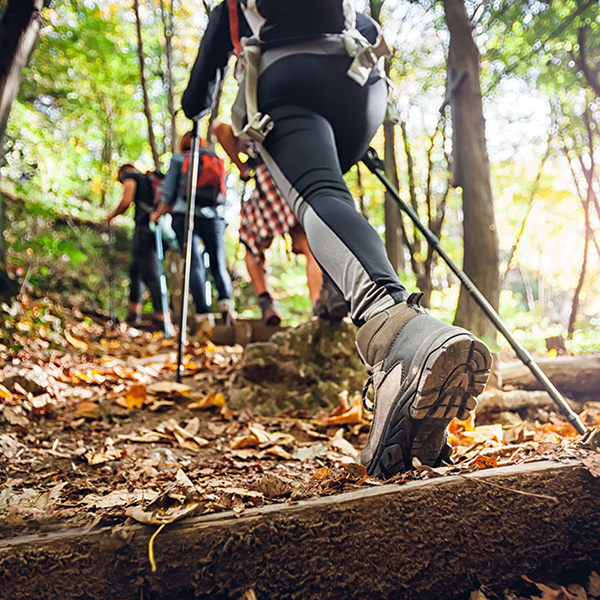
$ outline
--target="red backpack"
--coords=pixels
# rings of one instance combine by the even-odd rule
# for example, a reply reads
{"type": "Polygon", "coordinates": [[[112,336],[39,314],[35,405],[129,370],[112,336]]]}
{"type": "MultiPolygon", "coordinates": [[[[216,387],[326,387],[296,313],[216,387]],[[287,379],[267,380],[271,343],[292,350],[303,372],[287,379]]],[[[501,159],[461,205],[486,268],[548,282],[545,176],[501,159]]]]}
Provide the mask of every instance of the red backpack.
{"type": "MultiPolygon", "coordinates": [[[[197,179],[196,204],[200,206],[215,206],[224,204],[226,191],[225,178],[226,175],[224,161],[216,155],[214,151],[206,146],[199,149],[200,156],[199,169],[199,174],[197,179]]],[[[189,151],[184,153],[184,159],[181,172],[182,197],[187,197],[188,174],[191,164],[191,154],[189,151]]]]}

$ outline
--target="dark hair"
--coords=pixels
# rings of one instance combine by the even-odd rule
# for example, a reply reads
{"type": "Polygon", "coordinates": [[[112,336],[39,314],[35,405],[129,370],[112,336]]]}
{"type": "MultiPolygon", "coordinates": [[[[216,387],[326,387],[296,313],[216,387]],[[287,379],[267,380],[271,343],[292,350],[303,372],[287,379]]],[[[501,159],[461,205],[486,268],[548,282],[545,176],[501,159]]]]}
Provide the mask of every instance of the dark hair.
{"type": "Polygon", "coordinates": [[[122,178],[124,174],[133,170],[135,171],[136,169],[135,165],[134,165],[130,163],[126,163],[119,168],[117,175],[117,181],[122,182],[122,178]]]}

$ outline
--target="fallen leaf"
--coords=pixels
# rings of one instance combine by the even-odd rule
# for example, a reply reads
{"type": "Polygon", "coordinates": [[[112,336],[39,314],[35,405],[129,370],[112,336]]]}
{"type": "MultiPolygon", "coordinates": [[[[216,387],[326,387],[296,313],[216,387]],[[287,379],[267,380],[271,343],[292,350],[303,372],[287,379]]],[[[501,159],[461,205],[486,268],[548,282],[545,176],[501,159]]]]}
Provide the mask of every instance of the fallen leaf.
{"type": "Polygon", "coordinates": [[[192,389],[188,386],[177,382],[171,381],[162,381],[160,382],[153,383],[147,387],[147,392],[151,394],[188,394],[192,389]]]}
{"type": "Polygon", "coordinates": [[[5,387],[1,384],[0,385],[0,398],[8,400],[12,398],[12,395],[10,391],[5,387]]]}
{"type": "Polygon", "coordinates": [[[100,419],[101,415],[100,407],[97,403],[90,400],[83,400],[78,403],[76,407],[74,416],[77,418],[82,418],[94,420],[100,419]]]}
{"type": "Polygon", "coordinates": [[[68,330],[64,330],[64,336],[68,343],[78,350],[84,351],[88,350],[88,344],[76,338],[70,334],[68,330]]]}
{"type": "Polygon", "coordinates": [[[132,384],[129,388],[126,396],[117,398],[116,403],[128,409],[137,408],[141,408],[147,400],[146,385],[137,383],[139,384],[132,384]]]}
{"type": "Polygon", "coordinates": [[[90,451],[86,452],[83,456],[87,460],[89,465],[97,465],[116,460],[121,459],[125,452],[121,450],[117,450],[113,448],[109,448],[104,452],[96,452],[90,451]]]}
{"type": "Polygon", "coordinates": [[[225,401],[223,393],[211,394],[199,399],[196,401],[187,405],[187,408],[191,410],[199,410],[211,408],[216,407],[221,407],[225,406],[225,401]]]}

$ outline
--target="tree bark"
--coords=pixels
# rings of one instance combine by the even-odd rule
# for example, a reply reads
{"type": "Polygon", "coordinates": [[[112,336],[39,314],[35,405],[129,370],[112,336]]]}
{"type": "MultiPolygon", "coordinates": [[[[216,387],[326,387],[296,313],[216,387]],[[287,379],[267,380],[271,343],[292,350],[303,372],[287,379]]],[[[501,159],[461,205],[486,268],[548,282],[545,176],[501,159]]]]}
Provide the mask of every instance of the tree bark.
{"type": "MultiPolygon", "coordinates": [[[[446,21],[450,34],[450,41],[448,61],[448,97],[451,105],[453,134],[453,186],[462,189],[464,224],[464,270],[495,309],[499,307],[499,253],[492,192],[490,169],[485,140],[485,129],[479,73],[479,52],[473,38],[471,25],[465,9],[464,0],[443,0],[446,21]]],[[[475,334],[493,343],[496,338],[496,330],[476,304],[465,288],[461,287],[455,322],[469,329],[475,334]]]]}
{"type": "Polygon", "coordinates": [[[143,94],[144,112],[148,125],[149,142],[153,158],[154,165],[156,170],[160,170],[160,159],[157,147],[153,126],[153,122],[149,98],[145,69],[145,57],[143,49],[143,44],[141,26],[141,22],[139,12],[139,0],[134,0],[133,5],[136,21],[136,27],[138,43],[138,55],[140,66],[140,80],[143,94]]]}
{"type": "MultiPolygon", "coordinates": [[[[3,147],[4,137],[11,107],[17,95],[20,85],[23,71],[37,41],[41,24],[41,11],[44,5],[44,0],[9,0],[0,24],[0,151],[3,147]]],[[[4,239],[4,213],[3,204],[0,200],[0,296],[9,297],[15,293],[16,289],[7,275],[6,266],[6,249],[4,239]]]]}
{"type": "Polygon", "coordinates": [[[170,0],[168,10],[165,11],[164,0],[160,0],[161,14],[165,39],[165,52],[167,67],[167,109],[170,116],[170,148],[172,155],[177,152],[176,112],[175,110],[174,95],[173,64],[173,59],[172,40],[174,33],[174,0],[170,0]]]}

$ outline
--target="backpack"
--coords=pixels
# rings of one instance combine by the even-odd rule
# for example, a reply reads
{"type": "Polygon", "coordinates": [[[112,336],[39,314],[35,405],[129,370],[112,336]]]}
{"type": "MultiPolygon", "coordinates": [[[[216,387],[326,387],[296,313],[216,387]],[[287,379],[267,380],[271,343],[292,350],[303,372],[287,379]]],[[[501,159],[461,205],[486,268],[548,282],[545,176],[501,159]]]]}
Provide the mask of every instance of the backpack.
{"type": "MultiPolygon", "coordinates": [[[[196,205],[201,206],[215,206],[224,204],[226,199],[225,172],[224,161],[216,155],[212,149],[202,146],[199,150],[200,155],[199,172],[196,184],[196,205]]],[[[184,153],[184,159],[181,171],[181,176],[180,186],[182,198],[187,196],[188,174],[191,164],[191,153],[188,151],[184,153]]]]}
{"type": "Polygon", "coordinates": [[[287,39],[291,38],[343,32],[352,29],[355,25],[356,13],[353,0],[229,0],[230,23],[233,11],[233,5],[239,3],[246,19],[255,36],[263,42],[272,42],[283,38],[287,39]]]}

